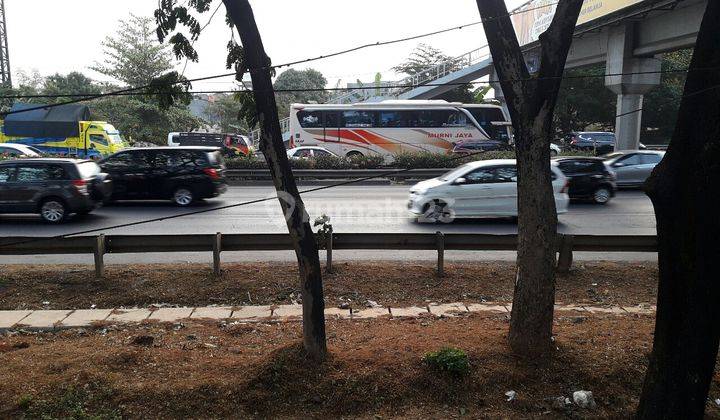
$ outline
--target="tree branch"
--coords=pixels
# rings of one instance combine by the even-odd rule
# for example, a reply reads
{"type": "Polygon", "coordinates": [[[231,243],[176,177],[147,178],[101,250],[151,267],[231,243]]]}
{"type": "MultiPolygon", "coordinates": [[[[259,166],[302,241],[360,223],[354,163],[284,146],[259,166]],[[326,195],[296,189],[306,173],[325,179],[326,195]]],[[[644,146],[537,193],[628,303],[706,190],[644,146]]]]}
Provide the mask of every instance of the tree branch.
{"type": "Polygon", "coordinates": [[[539,39],[541,48],[541,55],[540,66],[538,75],[541,82],[541,90],[544,92],[557,92],[561,81],[559,76],[562,76],[566,62],[571,42],[566,42],[573,34],[583,2],[583,0],[560,0],[557,6],[552,22],[546,31],[540,35],[539,39]]]}
{"type": "Polygon", "coordinates": [[[521,113],[519,98],[522,98],[526,94],[523,83],[513,83],[507,80],[512,79],[529,79],[529,73],[513,26],[505,4],[504,0],[476,0],[485,31],[495,68],[500,80],[500,84],[508,104],[511,115],[513,121],[521,121],[517,114],[521,113]]]}

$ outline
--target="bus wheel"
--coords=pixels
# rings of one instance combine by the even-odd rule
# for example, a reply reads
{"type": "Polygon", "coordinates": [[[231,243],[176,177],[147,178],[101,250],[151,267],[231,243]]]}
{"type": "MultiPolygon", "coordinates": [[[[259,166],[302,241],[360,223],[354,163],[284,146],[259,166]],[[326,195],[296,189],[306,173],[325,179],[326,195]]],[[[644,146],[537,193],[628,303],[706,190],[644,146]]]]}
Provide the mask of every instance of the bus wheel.
{"type": "Polygon", "coordinates": [[[351,151],[346,154],[346,156],[348,159],[352,159],[361,158],[365,156],[360,152],[356,151],[351,151]]]}

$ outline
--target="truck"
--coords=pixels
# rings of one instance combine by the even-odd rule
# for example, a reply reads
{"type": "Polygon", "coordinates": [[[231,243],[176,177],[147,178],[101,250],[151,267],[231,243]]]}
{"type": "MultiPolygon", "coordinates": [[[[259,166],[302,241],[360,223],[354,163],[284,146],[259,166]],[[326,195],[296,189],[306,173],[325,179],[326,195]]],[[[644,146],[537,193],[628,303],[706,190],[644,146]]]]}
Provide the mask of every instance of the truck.
{"type": "Polygon", "coordinates": [[[0,121],[0,143],[13,143],[22,144],[34,147],[47,154],[97,159],[123,149],[128,146],[117,129],[109,123],[102,121],[91,121],[89,109],[86,105],[70,104],[49,107],[45,107],[41,104],[15,103],[7,115],[4,121],[0,121]]]}

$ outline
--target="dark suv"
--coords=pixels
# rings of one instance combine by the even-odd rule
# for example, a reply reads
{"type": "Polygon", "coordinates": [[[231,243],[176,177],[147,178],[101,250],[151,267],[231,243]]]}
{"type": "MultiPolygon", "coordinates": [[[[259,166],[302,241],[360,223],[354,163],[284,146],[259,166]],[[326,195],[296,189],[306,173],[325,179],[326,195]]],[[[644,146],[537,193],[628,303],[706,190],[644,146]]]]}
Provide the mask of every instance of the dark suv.
{"type": "Polygon", "coordinates": [[[577,150],[596,151],[596,155],[600,155],[612,152],[615,146],[615,134],[611,132],[576,132],[569,135],[569,148],[572,150],[577,150]]]}
{"type": "Polygon", "coordinates": [[[102,169],[111,175],[113,182],[112,200],[130,200],[169,199],[179,206],[187,206],[198,200],[214,197],[226,192],[227,186],[224,176],[225,166],[223,162],[220,149],[212,147],[157,147],[151,148],[127,149],[109,156],[100,162],[102,169]]]}
{"type": "Polygon", "coordinates": [[[589,199],[598,204],[606,204],[614,196],[616,191],[615,176],[612,170],[607,167],[602,158],[584,157],[565,157],[555,159],[559,168],[569,179],[569,189],[568,193],[571,199],[589,199]]]}
{"type": "Polygon", "coordinates": [[[110,194],[113,185],[108,177],[95,162],[85,160],[63,159],[29,159],[0,161],[0,213],[39,213],[44,220],[51,223],[60,223],[73,213],[85,215],[100,205],[110,194]]]}

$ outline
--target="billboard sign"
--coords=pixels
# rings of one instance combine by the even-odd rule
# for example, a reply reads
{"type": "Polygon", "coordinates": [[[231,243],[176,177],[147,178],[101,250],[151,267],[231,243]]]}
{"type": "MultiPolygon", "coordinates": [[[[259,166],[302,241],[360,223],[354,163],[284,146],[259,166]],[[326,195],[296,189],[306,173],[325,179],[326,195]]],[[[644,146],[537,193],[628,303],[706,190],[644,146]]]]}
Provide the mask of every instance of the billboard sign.
{"type": "MultiPolygon", "coordinates": [[[[554,16],[556,8],[557,0],[533,0],[515,10],[512,16],[512,20],[520,45],[528,44],[538,40],[540,35],[548,28],[554,16]]],[[[627,7],[640,3],[645,0],[585,0],[578,19],[577,26],[605,16],[627,7]]]]}

